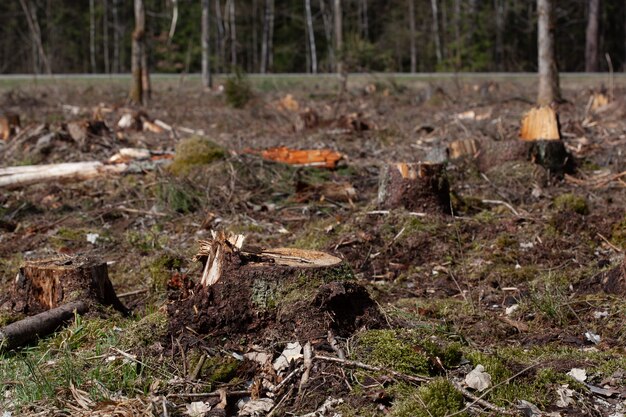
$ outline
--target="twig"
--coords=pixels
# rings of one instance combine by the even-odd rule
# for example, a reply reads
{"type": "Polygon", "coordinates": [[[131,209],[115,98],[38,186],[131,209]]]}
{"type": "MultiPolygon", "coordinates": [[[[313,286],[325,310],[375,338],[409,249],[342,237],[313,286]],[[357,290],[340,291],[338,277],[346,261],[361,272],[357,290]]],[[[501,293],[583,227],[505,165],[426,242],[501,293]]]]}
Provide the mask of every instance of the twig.
{"type": "Polygon", "coordinates": [[[623,251],[622,249],[618,247],[613,244],[604,236],[598,232],[597,235],[599,237],[612,249],[618,253],[622,253],[623,251]]]}
{"type": "MultiPolygon", "coordinates": [[[[206,393],[192,393],[168,394],[167,397],[178,398],[197,398],[216,397],[220,397],[220,390],[206,393]]],[[[233,391],[227,392],[227,396],[236,397],[247,396],[251,395],[251,390],[239,390],[237,391],[233,391]]]]}
{"type": "Polygon", "coordinates": [[[132,291],[126,292],[127,293],[118,294],[118,298],[123,298],[132,296],[144,293],[148,291],[147,287],[142,289],[140,289],[132,291]]]}
{"type": "Polygon", "coordinates": [[[196,366],[190,375],[190,380],[194,380],[198,379],[198,377],[207,358],[207,354],[202,354],[196,365],[196,366]]]}
{"type": "Polygon", "coordinates": [[[480,201],[484,204],[488,204],[503,205],[508,208],[511,212],[517,216],[520,216],[519,212],[511,205],[508,203],[504,201],[500,200],[482,200],[480,201]]]}
{"type": "Polygon", "coordinates": [[[304,372],[301,377],[299,388],[299,394],[301,393],[304,386],[308,381],[312,364],[312,358],[313,352],[310,341],[307,341],[303,349],[304,372]]]}

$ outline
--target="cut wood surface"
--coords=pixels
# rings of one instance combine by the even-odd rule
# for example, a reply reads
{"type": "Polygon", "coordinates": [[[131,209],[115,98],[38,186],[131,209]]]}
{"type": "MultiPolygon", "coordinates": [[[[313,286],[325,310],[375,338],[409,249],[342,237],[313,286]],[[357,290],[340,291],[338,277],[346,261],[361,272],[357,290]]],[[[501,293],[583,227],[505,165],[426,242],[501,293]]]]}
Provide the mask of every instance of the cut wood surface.
{"type": "Polygon", "coordinates": [[[106,165],[98,161],[89,161],[87,162],[63,163],[58,164],[40,165],[23,166],[0,168],[0,187],[8,187],[29,185],[32,184],[49,182],[59,180],[84,180],[110,174],[118,174],[123,172],[127,169],[127,165],[121,164],[106,165]]]}
{"type": "Polygon", "coordinates": [[[52,333],[62,325],[72,319],[76,313],[83,314],[87,312],[89,308],[88,304],[84,301],[75,301],[51,309],[41,313],[10,324],[0,329],[0,351],[4,350],[6,351],[16,349],[36,340],[38,338],[43,337],[52,333]]]}
{"type": "Polygon", "coordinates": [[[465,157],[474,157],[478,152],[480,148],[479,143],[476,139],[463,139],[451,142],[448,147],[448,154],[449,159],[454,160],[465,157]]]}
{"type": "Polygon", "coordinates": [[[430,213],[450,213],[449,183],[447,179],[444,165],[440,163],[408,163],[401,162],[382,166],[379,180],[378,199],[378,206],[383,209],[392,209],[403,208],[410,211],[430,213]]]}
{"type": "Polygon", "coordinates": [[[9,112],[0,112],[0,139],[7,141],[11,136],[15,135],[21,127],[19,115],[15,113],[9,112]]]}
{"type": "MultiPolygon", "coordinates": [[[[200,250],[195,259],[204,263],[202,279],[193,291],[170,304],[168,310],[174,333],[184,333],[188,327],[198,334],[227,335],[244,334],[253,331],[280,332],[281,337],[296,337],[302,340],[313,338],[326,337],[329,330],[342,335],[349,335],[358,328],[369,323],[378,323],[380,313],[364,287],[354,282],[352,272],[341,259],[330,254],[317,251],[289,248],[262,249],[253,251],[237,248],[243,241],[243,236],[218,233],[213,239],[201,242],[200,250]],[[281,323],[277,326],[268,326],[269,323],[281,323]]],[[[267,333],[267,337],[276,337],[267,333]]]]}
{"type": "Polygon", "coordinates": [[[118,299],[108,275],[107,263],[83,257],[68,257],[62,256],[46,259],[25,261],[15,280],[11,302],[13,311],[29,314],[58,307],[66,303],[78,300],[112,306],[125,314],[127,310],[118,299]]]}
{"type": "Polygon", "coordinates": [[[282,146],[261,151],[261,156],[265,159],[277,162],[300,166],[323,167],[332,169],[336,167],[339,160],[343,159],[343,155],[337,152],[328,149],[312,150],[297,150],[282,146]]]}
{"type": "Polygon", "coordinates": [[[520,138],[525,141],[550,140],[559,140],[560,137],[558,121],[556,113],[552,107],[548,106],[542,106],[540,107],[534,108],[527,112],[522,120],[522,123],[520,133],[520,138]]]}

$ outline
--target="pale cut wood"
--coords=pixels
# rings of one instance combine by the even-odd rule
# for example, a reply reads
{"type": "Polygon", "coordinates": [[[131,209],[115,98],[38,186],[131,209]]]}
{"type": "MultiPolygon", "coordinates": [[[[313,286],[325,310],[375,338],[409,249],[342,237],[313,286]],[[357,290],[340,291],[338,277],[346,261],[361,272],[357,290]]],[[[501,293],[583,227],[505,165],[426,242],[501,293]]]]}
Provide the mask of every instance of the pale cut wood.
{"type": "Polygon", "coordinates": [[[541,106],[532,109],[523,117],[520,134],[520,138],[525,141],[550,140],[560,140],[560,136],[558,122],[556,112],[549,106],[541,106]]]}
{"type": "Polygon", "coordinates": [[[479,149],[479,144],[477,140],[473,139],[465,139],[461,140],[457,140],[450,143],[448,147],[449,159],[453,160],[458,159],[464,157],[473,157],[478,153],[479,149]]]}
{"type": "Polygon", "coordinates": [[[127,164],[122,164],[106,165],[97,161],[90,161],[86,162],[66,163],[57,164],[38,165],[0,168],[0,187],[11,187],[28,185],[38,183],[42,183],[60,180],[84,180],[111,174],[118,174],[124,172],[127,168],[127,164]]]}

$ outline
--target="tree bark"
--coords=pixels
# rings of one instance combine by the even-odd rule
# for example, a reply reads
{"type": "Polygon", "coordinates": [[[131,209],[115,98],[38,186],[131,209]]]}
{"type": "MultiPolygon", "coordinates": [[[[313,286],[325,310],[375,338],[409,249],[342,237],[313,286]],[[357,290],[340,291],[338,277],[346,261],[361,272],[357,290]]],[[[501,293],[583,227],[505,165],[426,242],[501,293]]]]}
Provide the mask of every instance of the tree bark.
{"type": "Polygon", "coordinates": [[[433,18],[433,35],[435,46],[435,50],[437,62],[438,66],[442,63],[443,57],[442,55],[441,36],[439,27],[438,6],[437,0],[431,0],[431,6],[433,18]]]}
{"type": "Polygon", "coordinates": [[[324,31],[327,45],[328,49],[328,62],[329,72],[335,68],[335,55],[334,51],[333,42],[331,18],[329,15],[326,7],[325,0],[319,0],[320,8],[324,26],[324,31]]]}
{"type": "Polygon", "coordinates": [[[97,73],[96,62],[96,51],[95,28],[95,0],[89,0],[89,18],[90,48],[90,57],[91,73],[97,73]]]}
{"type": "Polygon", "coordinates": [[[317,74],[317,60],[315,40],[315,36],[312,18],[311,7],[311,0],[305,0],[306,21],[308,30],[309,45],[311,61],[311,71],[313,74],[317,74]]]}
{"type": "Polygon", "coordinates": [[[110,54],[109,47],[109,31],[108,8],[108,0],[103,0],[103,47],[104,69],[104,73],[110,73],[110,62],[109,58],[110,54]]]}
{"type": "Polygon", "coordinates": [[[343,20],[342,7],[341,0],[334,0],[334,23],[335,45],[335,49],[337,52],[339,57],[336,64],[336,72],[340,75],[343,71],[344,60],[343,56],[344,54],[343,47],[343,32],[342,28],[343,20]]]}
{"type": "Polygon", "coordinates": [[[217,30],[216,45],[216,49],[218,61],[216,66],[220,71],[224,72],[225,62],[224,39],[226,35],[224,28],[224,22],[222,17],[221,6],[221,0],[215,0],[215,11],[217,30]]]}
{"type": "Polygon", "coordinates": [[[598,72],[598,37],[599,15],[600,0],[589,0],[588,5],[589,5],[587,26],[586,31],[585,63],[585,72],[598,72]]]}
{"type": "Polygon", "coordinates": [[[430,213],[450,213],[450,205],[449,184],[447,179],[444,165],[440,163],[396,163],[386,165],[381,169],[378,193],[378,206],[383,209],[392,209],[403,208],[410,211],[416,211],[430,213]]]}
{"type": "Polygon", "coordinates": [[[10,351],[21,347],[40,338],[51,334],[63,324],[72,320],[76,314],[83,314],[87,312],[89,308],[86,302],[82,301],[74,301],[13,323],[6,326],[0,329],[0,351],[10,351]]]}
{"type": "Polygon", "coordinates": [[[135,29],[132,35],[132,57],[131,66],[133,81],[131,89],[130,98],[135,104],[142,104],[146,100],[145,95],[143,90],[144,86],[143,76],[144,72],[143,65],[144,62],[143,57],[143,50],[145,47],[145,12],[143,0],[134,0],[135,29]]]}
{"type": "Polygon", "coordinates": [[[235,0],[230,0],[229,5],[229,21],[230,31],[231,53],[231,67],[234,69],[237,65],[237,41],[236,30],[235,7],[235,0]]]}
{"type": "Polygon", "coordinates": [[[258,43],[258,0],[253,0],[252,5],[252,49],[252,67],[255,71],[259,71],[258,43]]]}
{"type": "Polygon", "coordinates": [[[416,40],[416,33],[415,10],[415,0],[408,0],[409,4],[409,13],[410,35],[410,70],[412,74],[416,72],[417,59],[416,40]]]}
{"type": "Polygon", "coordinates": [[[538,24],[538,54],[539,82],[537,103],[540,105],[547,105],[561,100],[559,81],[559,76],[556,62],[554,46],[553,0],[537,0],[538,24]]]}
{"type": "Polygon", "coordinates": [[[120,66],[120,36],[119,17],[119,13],[118,2],[121,0],[112,0],[112,7],[113,29],[113,52],[112,73],[119,73],[121,69],[120,66]]]}
{"type": "Polygon", "coordinates": [[[178,0],[171,0],[172,4],[172,18],[168,35],[168,42],[171,42],[174,36],[176,29],[178,18],[179,13],[178,6],[178,0]]]}
{"type": "Polygon", "coordinates": [[[202,83],[205,88],[212,88],[212,81],[210,65],[210,13],[209,0],[201,0],[202,14],[201,31],[202,63],[202,83]]]}
{"type": "Polygon", "coordinates": [[[505,6],[503,0],[494,0],[495,16],[496,29],[495,50],[495,67],[497,71],[502,71],[503,67],[504,43],[503,45],[504,29],[505,6]]]}
{"type": "Polygon", "coordinates": [[[273,53],[272,48],[273,27],[274,21],[274,0],[266,0],[265,3],[264,22],[263,29],[263,35],[261,53],[261,62],[260,73],[267,73],[271,68],[273,59],[272,58],[273,53]]]}
{"type": "MultiPolygon", "coordinates": [[[[32,1],[20,0],[20,3],[25,14],[31,35],[34,47],[38,52],[38,57],[47,74],[51,74],[52,72],[42,43],[41,32],[36,13],[36,8],[32,1]]],[[[38,67],[34,61],[35,73],[39,73],[38,67]]]]}
{"type": "Polygon", "coordinates": [[[461,30],[461,0],[454,0],[454,25],[455,47],[455,68],[457,71],[461,69],[462,65],[462,60],[461,56],[463,47],[462,46],[462,39],[460,34],[461,30]]]}

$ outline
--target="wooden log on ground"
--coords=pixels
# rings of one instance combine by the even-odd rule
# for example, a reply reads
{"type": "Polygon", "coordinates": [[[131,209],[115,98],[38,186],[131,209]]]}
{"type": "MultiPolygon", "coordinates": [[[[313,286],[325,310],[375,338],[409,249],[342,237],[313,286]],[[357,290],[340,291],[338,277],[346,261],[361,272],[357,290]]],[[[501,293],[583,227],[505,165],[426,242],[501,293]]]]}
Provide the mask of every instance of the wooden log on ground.
{"type": "Polygon", "coordinates": [[[43,165],[21,166],[0,168],[0,187],[18,187],[38,183],[42,183],[61,180],[65,181],[80,180],[84,180],[110,174],[118,174],[124,172],[127,168],[127,164],[118,164],[106,165],[97,161],[91,161],[87,162],[66,163],[43,165]]]}
{"type": "Polygon", "coordinates": [[[389,209],[404,208],[413,212],[440,213],[450,213],[450,203],[449,184],[447,179],[444,164],[438,163],[421,162],[423,163],[394,163],[383,166],[380,174],[378,194],[378,204],[381,209],[389,209]]]}
{"type": "Polygon", "coordinates": [[[182,333],[189,335],[188,328],[197,334],[215,336],[229,336],[251,334],[263,338],[295,338],[306,340],[326,337],[329,330],[341,336],[348,336],[362,326],[376,326],[382,323],[381,314],[365,288],[355,282],[350,268],[339,258],[322,252],[285,248],[249,252],[241,249],[244,237],[216,234],[213,240],[202,242],[196,259],[204,263],[202,278],[192,291],[173,294],[168,309],[170,320],[170,331],[176,338],[182,333]]]}
{"type": "Polygon", "coordinates": [[[49,259],[26,261],[19,271],[15,280],[11,302],[13,311],[30,314],[55,308],[70,302],[81,300],[89,304],[98,304],[109,305],[125,314],[129,312],[118,299],[108,275],[107,263],[83,257],[56,257],[49,259]]]}
{"type": "Polygon", "coordinates": [[[13,323],[6,326],[0,329],[0,351],[6,351],[16,349],[36,340],[38,338],[46,336],[52,333],[65,323],[69,321],[74,317],[75,313],[82,314],[86,313],[89,308],[88,303],[84,301],[74,301],[49,310],[13,323]]]}

